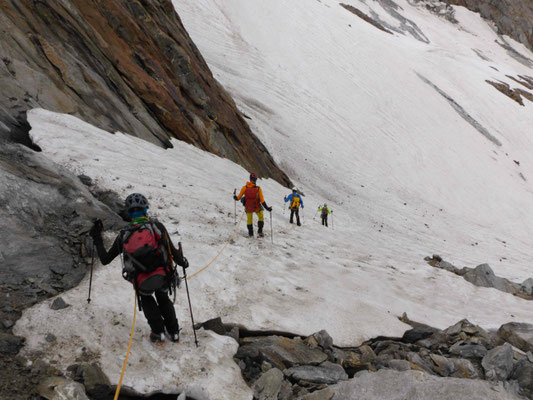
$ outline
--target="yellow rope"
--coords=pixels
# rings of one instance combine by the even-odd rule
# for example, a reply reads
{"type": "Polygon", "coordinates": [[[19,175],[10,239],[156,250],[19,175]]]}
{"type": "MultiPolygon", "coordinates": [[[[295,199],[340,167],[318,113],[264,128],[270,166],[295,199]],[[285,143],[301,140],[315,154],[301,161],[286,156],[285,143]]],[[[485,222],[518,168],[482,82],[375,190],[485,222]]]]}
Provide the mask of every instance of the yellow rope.
{"type": "Polygon", "coordinates": [[[127,365],[127,363],[129,356],[133,338],[135,325],[136,316],[137,304],[137,296],[135,292],[134,293],[134,313],[133,320],[130,337],[126,357],[123,366],[119,382],[115,393],[114,400],[117,400],[119,395],[122,383],[127,365]]]}
{"type": "Polygon", "coordinates": [[[208,268],[209,266],[213,264],[216,259],[217,259],[237,233],[237,231],[242,221],[245,214],[244,210],[239,221],[232,234],[221,250],[219,252],[207,265],[192,275],[187,277],[186,279],[188,280],[199,274],[201,272],[208,268]]]}

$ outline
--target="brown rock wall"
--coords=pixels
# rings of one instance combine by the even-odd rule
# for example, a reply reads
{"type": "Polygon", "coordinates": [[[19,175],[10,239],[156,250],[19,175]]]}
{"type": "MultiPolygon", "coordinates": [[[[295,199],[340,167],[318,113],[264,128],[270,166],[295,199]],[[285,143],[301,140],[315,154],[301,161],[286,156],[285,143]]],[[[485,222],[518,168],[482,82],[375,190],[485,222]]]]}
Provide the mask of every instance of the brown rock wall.
{"type": "Polygon", "coordinates": [[[168,139],[174,137],[237,162],[249,170],[256,170],[260,176],[271,177],[284,184],[290,184],[289,179],[276,165],[267,150],[252,132],[229,95],[214,78],[206,63],[186,31],[170,0],[50,0],[46,1],[20,0],[1,0],[0,5],[0,88],[0,121],[6,126],[0,129],[0,135],[19,141],[25,126],[25,113],[29,108],[39,107],[75,115],[99,127],[110,131],[121,130],[157,144],[169,146],[168,139]]]}

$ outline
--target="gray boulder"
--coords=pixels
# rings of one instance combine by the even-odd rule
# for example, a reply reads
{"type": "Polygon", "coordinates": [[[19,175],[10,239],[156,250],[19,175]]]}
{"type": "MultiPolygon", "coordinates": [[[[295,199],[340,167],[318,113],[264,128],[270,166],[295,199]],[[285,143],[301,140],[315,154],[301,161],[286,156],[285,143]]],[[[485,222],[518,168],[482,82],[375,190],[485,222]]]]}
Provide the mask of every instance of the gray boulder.
{"type": "Polygon", "coordinates": [[[329,388],[324,388],[326,389],[319,390],[309,394],[304,395],[298,398],[298,400],[330,400],[332,399],[334,395],[334,391],[329,388]]]}
{"type": "Polygon", "coordinates": [[[57,297],[51,302],[50,307],[53,310],[59,310],[64,309],[70,306],[70,305],[66,303],[62,297],[57,297]]]}
{"type": "Polygon", "coordinates": [[[487,379],[495,381],[506,381],[513,369],[513,357],[514,355],[512,346],[508,343],[505,343],[504,345],[496,347],[488,352],[486,356],[482,360],[482,365],[487,379]]]}
{"type": "Polygon", "coordinates": [[[73,373],[73,377],[75,380],[83,383],[89,396],[96,398],[106,398],[112,391],[110,382],[108,378],[97,363],[82,363],[70,366],[68,370],[73,373]]]}
{"type": "Polygon", "coordinates": [[[520,290],[525,294],[530,295],[528,296],[533,296],[533,278],[527,278],[520,286],[520,290]]]}
{"type": "Polygon", "coordinates": [[[44,398],[50,400],[90,400],[87,396],[83,385],[77,382],[60,377],[52,377],[46,379],[39,384],[38,389],[39,394],[44,398]]]}
{"type": "Polygon", "coordinates": [[[486,355],[488,351],[486,347],[481,344],[470,344],[462,342],[458,342],[453,345],[449,348],[450,353],[456,355],[460,356],[464,358],[482,358],[486,355]]]}
{"type": "Polygon", "coordinates": [[[425,339],[431,336],[435,333],[439,331],[438,329],[430,327],[419,326],[409,330],[405,332],[402,338],[402,341],[408,343],[416,343],[417,341],[425,339]]]}
{"type": "Polygon", "coordinates": [[[525,352],[529,351],[533,352],[533,324],[521,323],[515,323],[513,322],[502,325],[498,331],[498,334],[502,339],[516,347],[525,352]]]}
{"type": "Polygon", "coordinates": [[[460,358],[455,358],[451,359],[454,365],[454,371],[451,376],[457,378],[463,378],[474,379],[479,378],[479,374],[474,366],[469,360],[460,358]]]}
{"type": "Polygon", "coordinates": [[[413,352],[409,352],[407,355],[407,359],[415,366],[410,369],[414,369],[427,372],[427,373],[434,374],[433,369],[433,362],[422,357],[419,353],[413,352]]]}
{"type": "Polygon", "coordinates": [[[412,365],[409,361],[405,360],[389,360],[388,363],[389,368],[399,371],[406,371],[412,369],[412,365]]]}
{"type": "Polygon", "coordinates": [[[452,360],[440,355],[436,354],[431,354],[430,357],[434,363],[433,371],[440,375],[440,376],[447,377],[451,375],[455,372],[456,368],[452,360]]]}
{"type": "Polygon", "coordinates": [[[24,342],[24,338],[17,336],[5,333],[0,333],[0,354],[8,354],[12,355],[17,354],[19,350],[22,346],[24,342]]]}
{"type": "Polygon", "coordinates": [[[447,377],[466,378],[473,379],[478,378],[479,375],[472,363],[468,359],[454,358],[449,358],[436,354],[430,354],[430,359],[434,362],[433,371],[439,375],[443,377],[447,377]]]}
{"type": "Polygon", "coordinates": [[[510,377],[511,380],[516,380],[521,390],[527,394],[530,398],[533,397],[533,363],[526,359],[524,359],[517,362],[510,377]]]}
{"type": "Polygon", "coordinates": [[[284,371],[284,374],[294,380],[299,381],[303,380],[304,381],[321,384],[334,384],[341,380],[347,380],[348,376],[344,370],[340,365],[327,361],[318,366],[312,366],[308,365],[293,367],[284,371]]]}
{"type": "Polygon", "coordinates": [[[484,287],[495,288],[501,291],[509,293],[515,293],[519,291],[517,285],[501,277],[497,277],[491,268],[488,264],[482,264],[464,274],[464,279],[477,286],[484,287]]]}
{"type": "Polygon", "coordinates": [[[324,330],[320,330],[322,331],[317,332],[312,335],[316,340],[319,346],[323,348],[324,349],[331,349],[333,345],[333,340],[329,334],[324,330]]]}
{"type": "Polygon", "coordinates": [[[362,372],[352,379],[329,387],[335,394],[332,400],[406,400],[456,400],[460,399],[477,400],[518,400],[519,398],[509,393],[502,387],[489,382],[475,379],[442,378],[416,371],[399,372],[392,370],[384,369],[374,373],[362,372]]]}
{"type": "Polygon", "coordinates": [[[283,377],[283,373],[279,369],[275,368],[271,368],[266,372],[261,375],[257,381],[253,384],[252,388],[254,392],[254,399],[261,400],[277,400],[282,385],[283,377]]]}
{"type": "Polygon", "coordinates": [[[318,365],[327,360],[327,355],[318,348],[311,348],[307,345],[299,338],[290,339],[285,337],[275,336],[267,336],[269,337],[251,338],[247,338],[243,339],[243,344],[237,352],[236,357],[240,359],[248,357],[254,359],[268,362],[273,366],[282,370],[293,366],[304,365],[318,365]]]}

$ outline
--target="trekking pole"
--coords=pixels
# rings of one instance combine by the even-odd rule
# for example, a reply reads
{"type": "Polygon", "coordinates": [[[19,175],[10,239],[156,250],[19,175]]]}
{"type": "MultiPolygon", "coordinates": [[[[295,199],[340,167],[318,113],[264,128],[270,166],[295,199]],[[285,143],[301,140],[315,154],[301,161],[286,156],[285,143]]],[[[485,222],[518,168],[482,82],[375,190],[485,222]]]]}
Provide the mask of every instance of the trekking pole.
{"type": "MultiPolygon", "coordinates": [[[[183,269],[184,278],[186,289],[189,306],[192,324],[194,334],[195,342],[196,347],[198,348],[198,341],[195,328],[193,313],[192,308],[189,291],[187,280],[186,270],[184,266],[183,269]]],[[[179,251],[183,254],[181,242],[178,243],[179,249],[179,251]]]]}
{"type": "MultiPolygon", "coordinates": [[[[93,274],[94,260],[96,252],[96,244],[94,243],[94,239],[91,241],[93,242],[91,263],[90,277],[89,288],[88,296],[87,301],[89,305],[91,301],[92,280],[93,274]]],[[[103,231],[103,224],[101,220],[99,219],[94,219],[93,224],[97,227],[100,232],[103,231]]]]}
{"type": "Polygon", "coordinates": [[[93,270],[95,253],[96,251],[96,247],[94,243],[93,242],[92,252],[91,267],[90,272],[90,276],[89,289],[87,301],[89,305],[91,301],[91,292],[92,284],[93,270]]]}
{"type": "MultiPolygon", "coordinates": [[[[236,224],[236,201],[234,198],[234,224],[236,224]]],[[[236,196],[236,189],[234,189],[234,196],[236,196]]]]}
{"type": "Polygon", "coordinates": [[[334,230],[333,217],[333,211],[331,215],[332,219],[331,218],[332,225],[332,230],[334,230]]]}
{"type": "Polygon", "coordinates": [[[313,219],[314,221],[316,216],[316,215],[318,212],[318,208],[317,211],[316,211],[314,216],[313,219]]]}
{"type": "Polygon", "coordinates": [[[271,234],[271,241],[273,245],[273,232],[272,217],[272,212],[270,212],[270,218],[271,234]]]}

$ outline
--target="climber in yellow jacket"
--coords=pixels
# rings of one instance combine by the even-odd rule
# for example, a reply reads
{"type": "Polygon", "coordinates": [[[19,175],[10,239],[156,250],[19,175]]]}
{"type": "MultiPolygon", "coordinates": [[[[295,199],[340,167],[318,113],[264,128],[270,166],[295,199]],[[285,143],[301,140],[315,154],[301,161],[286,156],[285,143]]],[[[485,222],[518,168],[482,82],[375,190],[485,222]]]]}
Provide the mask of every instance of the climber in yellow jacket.
{"type": "Polygon", "coordinates": [[[263,232],[264,222],[263,208],[270,212],[272,211],[272,207],[268,207],[263,196],[262,189],[256,185],[257,177],[256,173],[250,173],[250,181],[245,184],[238,195],[234,194],[234,200],[238,202],[244,195],[244,204],[247,217],[247,225],[249,236],[253,238],[253,213],[255,212],[258,217],[258,237],[262,237],[264,236],[263,232]]]}

